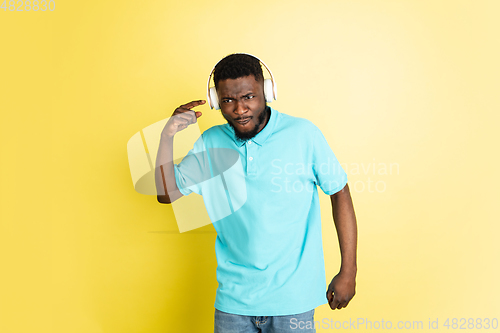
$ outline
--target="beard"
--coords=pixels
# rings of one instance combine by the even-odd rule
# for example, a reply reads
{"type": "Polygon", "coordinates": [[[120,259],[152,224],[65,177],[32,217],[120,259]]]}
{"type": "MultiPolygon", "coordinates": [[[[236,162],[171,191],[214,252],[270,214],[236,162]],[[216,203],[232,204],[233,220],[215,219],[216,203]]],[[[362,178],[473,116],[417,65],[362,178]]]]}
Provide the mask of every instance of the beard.
{"type": "Polygon", "coordinates": [[[252,130],[245,132],[241,132],[235,128],[235,127],[232,123],[228,121],[228,123],[233,129],[235,133],[236,137],[243,141],[249,140],[250,139],[254,137],[258,134],[260,126],[264,123],[267,117],[267,116],[270,112],[270,110],[268,106],[266,106],[266,107],[259,115],[257,119],[258,121],[256,125],[252,130]]]}

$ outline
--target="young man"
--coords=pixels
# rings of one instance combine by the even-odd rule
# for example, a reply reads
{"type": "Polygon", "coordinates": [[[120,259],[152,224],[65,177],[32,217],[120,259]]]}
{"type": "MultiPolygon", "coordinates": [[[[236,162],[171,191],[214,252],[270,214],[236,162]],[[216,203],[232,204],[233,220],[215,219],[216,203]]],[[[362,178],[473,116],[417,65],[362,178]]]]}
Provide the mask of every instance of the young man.
{"type": "Polygon", "coordinates": [[[218,210],[217,204],[226,200],[224,193],[219,197],[206,187],[207,174],[213,175],[212,166],[218,163],[215,159],[224,159],[224,154],[210,154],[216,148],[235,153],[243,171],[232,177],[226,177],[224,185],[228,198],[230,182],[243,182],[244,200],[239,207],[231,209],[231,214],[212,222],[218,234],[215,245],[218,266],[217,273],[218,286],[215,305],[215,332],[313,332],[314,308],[327,302],[332,309],[340,309],[347,306],[355,293],[357,231],[356,220],[345,173],[319,129],[307,120],[286,115],[266,106],[263,74],[259,59],[246,54],[232,54],[221,60],[214,68],[214,80],[221,112],[228,124],[213,127],[204,132],[187,156],[177,165],[173,164],[173,138],[177,132],[196,122],[202,113],[191,109],[206,102],[200,99],[178,107],[163,129],[156,164],[156,180],[159,203],[170,203],[192,192],[203,195],[208,213],[218,210]],[[320,211],[317,186],[331,198],[332,209],[342,257],[340,271],[326,288],[321,231],[320,211]]]}

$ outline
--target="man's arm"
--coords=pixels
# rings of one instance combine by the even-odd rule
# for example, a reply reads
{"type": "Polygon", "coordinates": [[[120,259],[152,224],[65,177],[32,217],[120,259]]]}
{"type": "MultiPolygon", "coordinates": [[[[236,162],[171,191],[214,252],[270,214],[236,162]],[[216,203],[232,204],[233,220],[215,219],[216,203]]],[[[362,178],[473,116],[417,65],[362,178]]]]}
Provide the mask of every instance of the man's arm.
{"type": "Polygon", "coordinates": [[[355,281],[357,270],[356,258],[357,240],[357,224],[352,201],[347,183],[342,190],[330,196],[331,200],[334,221],[337,232],[341,254],[341,266],[340,271],[332,280],[327,291],[327,296],[328,302],[332,310],[346,307],[355,294],[355,281]]]}
{"type": "Polygon", "coordinates": [[[179,131],[196,122],[197,118],[201,116],[201,112],[196,112],[190,109],[205,103],[205,100],[198,100],[183,105],[176,109],[162,131],[156,162],[155,175],[155,181],[157,192],[157,202],[170,204],[179,198],[183,196],[177,186],[175,179],[173,159],[173,142],[175,134],[179,131]]]}
{"type": "Polygon", "coordinates": [[[176,184],[174,171],[173,158],[173,137],[163,137],[162,135],[160,142],[156,161],[155,176],[155,180],[157,191],[157,199],[159,203],[163,203],[170,204],[182,196],[176,184]]]}

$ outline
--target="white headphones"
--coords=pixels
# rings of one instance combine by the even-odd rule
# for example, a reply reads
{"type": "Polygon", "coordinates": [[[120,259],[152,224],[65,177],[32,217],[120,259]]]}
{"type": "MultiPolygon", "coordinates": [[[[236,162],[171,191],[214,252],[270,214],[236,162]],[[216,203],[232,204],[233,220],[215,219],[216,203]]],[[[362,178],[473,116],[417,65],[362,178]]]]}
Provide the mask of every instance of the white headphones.
{"type": "MultiPolygon", "coordinates": [[[[255,58],[266,68],[269,73],[271,77],[270,79],[264,79],[264,93],[266,102],[269,103],[277,99],[277,90],[273,75],[269,68],[268,68],[264,62],[257,57],[247,53],[235,53],[238,54],[243,54],[251,56],[255,58]]],[[[220,109],[218,96],[215,87],[210,87],[210,80],[215,69],[217,65],[222,59],[216,63],[211,72],[208,79],[207,86],[207,99],[211,108],[218,110],[220,109]]]]}

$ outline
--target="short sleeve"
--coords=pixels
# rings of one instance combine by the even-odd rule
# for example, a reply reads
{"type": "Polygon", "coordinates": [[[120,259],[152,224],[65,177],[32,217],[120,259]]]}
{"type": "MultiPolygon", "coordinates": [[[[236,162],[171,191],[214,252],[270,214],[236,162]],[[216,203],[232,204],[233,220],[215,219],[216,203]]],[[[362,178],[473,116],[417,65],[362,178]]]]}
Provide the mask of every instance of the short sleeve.
{"type": "Polygon", "coordinates": [[[198,139],[192,148],[179,164],[174,164],[174,171],[176,183],[179,190],[183,195],[187,195],[193,192],[201,195],[203,182],[211,178],[210,168],[202,134],[198,139]]]}
{"type": "Polygon", "coordinates": [[[316,183],[326,195],[331,195],[343,189],[347,182],[347,175],[340,164],[325,138],[319,129],[315,126],[313,145],[313,153],[312,157],[313,161],[313,170],[316,183]]]}

